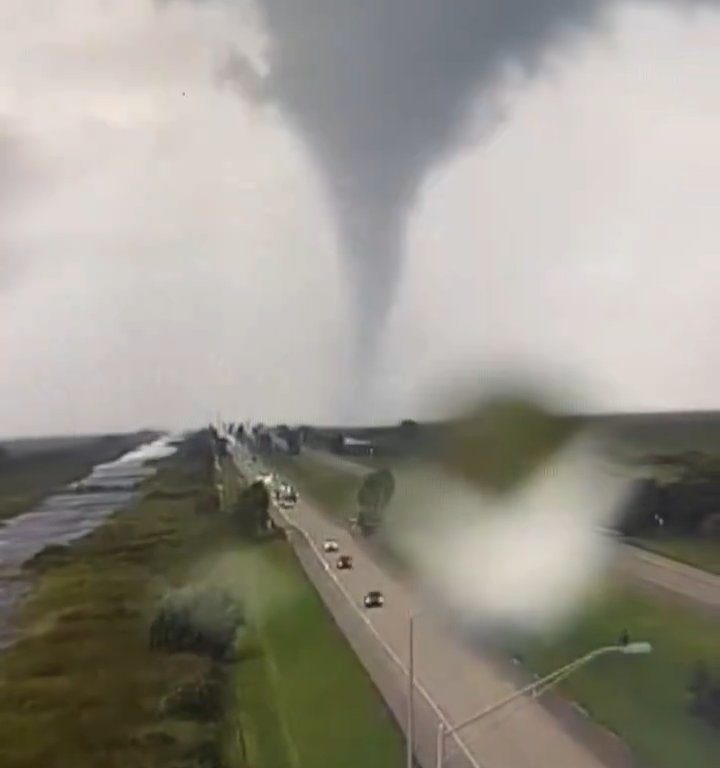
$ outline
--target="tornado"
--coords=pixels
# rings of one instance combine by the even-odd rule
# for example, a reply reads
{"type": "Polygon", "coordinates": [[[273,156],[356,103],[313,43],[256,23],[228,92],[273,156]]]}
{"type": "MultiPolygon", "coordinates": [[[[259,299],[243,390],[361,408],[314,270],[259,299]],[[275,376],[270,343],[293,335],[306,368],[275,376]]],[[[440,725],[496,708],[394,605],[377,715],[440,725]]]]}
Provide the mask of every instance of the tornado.
{"type": "MultiPolygon", "coordinates": [[[[624,0],[256,0],[268,40],[266,76],[255,76],[252,65],[235,51],[230,57],[226,74],[247,97],[274,102],[303,140],[323,178],[346,271],[355,320],[358,364],[364,371],[374,367],[383,331],[401,279],[407,221],[429,172],[476,137],[467,127],[478,104],[493,104],[505,74],[512,68],[530,78],[542,70],[547,54],[576,41],[579,36],[607,29],[608,14],[624,4],[624,0]]],[[[680,8],[718,5],[718,0],[639,0],[680,8]]]]}

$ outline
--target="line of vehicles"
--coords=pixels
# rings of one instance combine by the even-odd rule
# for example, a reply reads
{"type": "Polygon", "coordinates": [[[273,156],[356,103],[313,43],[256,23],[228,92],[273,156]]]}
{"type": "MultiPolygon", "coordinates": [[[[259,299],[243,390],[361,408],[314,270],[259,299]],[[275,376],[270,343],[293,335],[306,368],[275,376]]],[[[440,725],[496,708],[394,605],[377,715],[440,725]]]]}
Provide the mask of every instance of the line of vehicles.
{"type": "MultiPolygon", "coordinates": [[[[294,486],[281,478],[275,473],[267,471],[260,471],[255,476],[255,480],[264,483],[277,507],[286,511],[295,507],[300,499],[300,495],[294,486]]],[[[323,542],[323,551],[328,555],[335,556],[335,566],[338,571],[349,570],[353,568],[353,560],[351,555],[339,552],[339,545],[337,540],[329,538],[323,542]]],[[[380,590],[371,590],[363,597],[363,606],[368,609],[382,607],[385,601],[384,596],[380,590]]],[[[249,457],[248,469],[258,469],[257,457],[253,456],[249,457]]]]}
{"type": "MultiPolygon", "coordinates": [[[[334,539],[326,539],[323,544],[323,548],[324,552],[331,555],[336,554],[335,566],[339,570],[346,570],[351,569],[353,564],[352,557],[346,554],[339,554],[339,543],[334,539]]],[[[384,603],[384,597],[381,591],[377,590],[371,590],[363,597],[363,605],[367,608],[383,607],[384,603]]]]}
{"type": "Polygon", "coordinates": [[[299,502],[299,494],[295,488],[289,483],[279,478],[275,473],[267,472],[263,472],[257,475],[256,480],[264,483],[277,506],[285,510],[291,509],[299,502]]]}

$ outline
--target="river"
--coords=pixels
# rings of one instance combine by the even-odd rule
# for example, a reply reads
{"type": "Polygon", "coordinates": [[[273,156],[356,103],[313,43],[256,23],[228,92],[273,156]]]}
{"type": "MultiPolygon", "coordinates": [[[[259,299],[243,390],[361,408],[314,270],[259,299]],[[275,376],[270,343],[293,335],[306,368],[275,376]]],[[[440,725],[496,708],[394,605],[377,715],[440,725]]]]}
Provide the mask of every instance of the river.
{"type": "Polygon", "coordinates": [[[0,648],[6,646],[14,638],[11,618],[18,601],[31,589],[31,574],[21,567],[44,548],[51,545],[64,545],[84,536],[99,525],[112,514],[133,501],[143,480],[155,473],[156,469],[149,462],[172,455],[176,449],[170,436],[165,436],[128,452],[112,462],[97,465],[87,477],[62,489],[32,509],[0,524],[0,648]]]}

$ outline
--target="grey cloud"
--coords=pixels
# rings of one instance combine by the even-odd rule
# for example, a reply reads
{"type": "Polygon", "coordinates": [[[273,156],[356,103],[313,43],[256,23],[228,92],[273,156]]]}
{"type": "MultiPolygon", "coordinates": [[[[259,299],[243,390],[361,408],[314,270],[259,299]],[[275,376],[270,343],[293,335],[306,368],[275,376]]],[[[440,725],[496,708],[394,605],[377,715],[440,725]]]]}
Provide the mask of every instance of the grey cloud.
{"type": "MultiPolygon", "coordinates": [[[[620,4],[618,0],[347,0],[258,0],[269,35],[269,77],[253,79],[252,66],[235,55],[226,70],[246,95],[272,99],[284,110],[305,140],[325,176],[340,243],[349,262],[349,274],[359,315],[360,360],[366,365],[393,299],[400,273],[406,217],[428,172],[464,142],[463,127],[477,96],[488,95],[505,65],[520,66],[529,74],[538,68],[544,52],[583,30],[598,28],[603,12],[620,4]]],[[[714,0],[654,0],[661,3],[690,6],[714,0]]]]}
{"type": "Polygon", "coordinates": [[[461,143],[465,118],[482,86],[490,86],[505,64],[513,62],[531,68],[550,40],[559,40],[572,29],[588,23],[596,16],[597,3],[571,0],[452,0],[259,0],[269,36],[269,78],[252,80],[249,65],[234,57],[225,74],[235,74],[240,90],[254,98],[260,91],[281,106],[303,136],[324,173],[341,247],[349,260],[349,274],[358,311],[360,362],[367,365],[394,294],[400,273],[405,221],[427,171],[461,143]]]}

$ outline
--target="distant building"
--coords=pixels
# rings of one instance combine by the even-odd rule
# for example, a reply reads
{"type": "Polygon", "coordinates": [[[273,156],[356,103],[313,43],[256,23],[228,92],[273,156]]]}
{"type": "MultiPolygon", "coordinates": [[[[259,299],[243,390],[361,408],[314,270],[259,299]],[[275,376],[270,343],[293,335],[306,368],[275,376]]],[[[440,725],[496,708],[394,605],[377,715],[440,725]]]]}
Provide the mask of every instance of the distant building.
{"type": "Polygon", "coordinates": [[[344,435],[341,434],[338,446],[341,453],[349,455],[357,455],[370,456],[374,455],[375,451],[374,445],[371,441],[344,435]]]}

